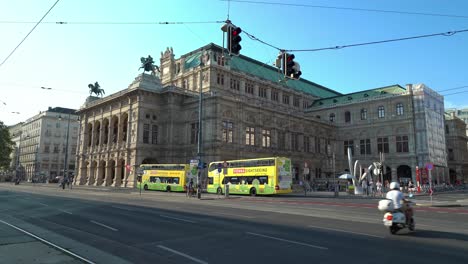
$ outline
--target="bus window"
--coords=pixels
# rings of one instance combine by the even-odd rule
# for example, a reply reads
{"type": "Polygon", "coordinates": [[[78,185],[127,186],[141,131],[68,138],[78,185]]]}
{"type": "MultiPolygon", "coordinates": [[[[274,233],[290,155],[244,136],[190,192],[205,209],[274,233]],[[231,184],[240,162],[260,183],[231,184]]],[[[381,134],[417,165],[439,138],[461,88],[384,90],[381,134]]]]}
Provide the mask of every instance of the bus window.
{"type": "Polygon", "coordinates": [[[175,177],[174,179],[173,177],[173,183],[175,184],[179,184],[179,178],[175,177]]]}
{"type": "Polygon", "coordinates": [[[213,184],[214,180],[214,178],[212,177],[208,177],[208,184],[213,184]]]}
{"type": "Polygon", "coordinates": [[[258,177],[258,178],[260,182],[260,184],[268,184],[268,177],[266,176],[262,176],[258,177]]]}
{"type": "Polygon", "coordinates": [[[239,184],[240,182],[238,177],[231,177],[230,181],[232,185],[233,184],[239,184]]]}

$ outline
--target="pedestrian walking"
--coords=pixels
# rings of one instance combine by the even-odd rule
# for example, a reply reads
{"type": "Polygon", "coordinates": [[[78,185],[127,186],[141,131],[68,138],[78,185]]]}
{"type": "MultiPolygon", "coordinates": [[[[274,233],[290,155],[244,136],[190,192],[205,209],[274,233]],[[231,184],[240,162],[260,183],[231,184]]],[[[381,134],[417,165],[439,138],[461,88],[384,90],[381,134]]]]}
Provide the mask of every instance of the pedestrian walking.
{"type": "Polygon", "coordinates": [[[361,183],[362,189],[363,189],[363,193],[366,195],[368,195],[368,187],[367,180],[365,179],[363,179],[361,183]]]}

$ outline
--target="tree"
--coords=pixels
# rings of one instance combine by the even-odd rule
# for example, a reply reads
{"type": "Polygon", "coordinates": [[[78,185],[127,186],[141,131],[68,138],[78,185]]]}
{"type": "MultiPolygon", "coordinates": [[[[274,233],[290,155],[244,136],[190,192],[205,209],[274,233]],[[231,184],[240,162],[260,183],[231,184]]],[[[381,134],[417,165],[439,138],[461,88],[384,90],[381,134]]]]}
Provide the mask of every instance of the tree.
{"type": "Polygon", "coordinates": [[[0,168],[3,169],[8,169],[10,165],[11,160],[10,155],[12,153],[13,149],[13,143],[11,139],[9,131],[6,125],[1,121],[0,122],[0,168]]]}

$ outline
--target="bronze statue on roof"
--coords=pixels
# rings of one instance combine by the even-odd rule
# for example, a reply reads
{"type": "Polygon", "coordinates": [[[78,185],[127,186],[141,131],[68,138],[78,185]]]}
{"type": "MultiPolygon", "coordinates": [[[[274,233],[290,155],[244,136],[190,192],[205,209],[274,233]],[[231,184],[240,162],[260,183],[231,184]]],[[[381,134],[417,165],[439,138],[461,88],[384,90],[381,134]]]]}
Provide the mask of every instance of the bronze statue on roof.
{"type": "Polygon", "coordinates": [[[147,58],[141,57],[140,61],[141,61],[142,64],[140,68],[139,69],[143,68],[144,70],[144,72],[149,71],[152,73],[150,74],[154,76],[156,75],[156,71],[159,72],[160,72],[159,67],[156,65],[154,65],[154,61],[152,57],[149,54],[147,58]]]}
{"type": "Polygon", "coordinates": [[[96,94],[96,96],[101,96],[105,94],[104,89],[101,89],[99,84],[97,83],[99,82],[95,82],[94,86],[93,84],[89,84],[88,86],[90,90],[90,97],[93,93],[96,94]]]}

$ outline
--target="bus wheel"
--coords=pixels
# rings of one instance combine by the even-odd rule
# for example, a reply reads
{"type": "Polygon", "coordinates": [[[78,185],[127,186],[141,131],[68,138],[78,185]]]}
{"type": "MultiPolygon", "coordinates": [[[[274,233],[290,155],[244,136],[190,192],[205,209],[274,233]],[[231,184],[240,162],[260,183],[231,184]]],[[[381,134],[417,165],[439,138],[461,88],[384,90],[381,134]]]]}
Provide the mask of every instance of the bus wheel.
{"type": "Polygon", "coordinates": [[[171,187],[169,186],[167,186],[166,189],[167,192],[171,192],[171,187]]]}
{"type": "Polygon", "coordinates": [[[144,186],[144,190],[147,191],[148,189],[148,185],[145,184],[144,186]]]}
{"type": "Polygon", "coordinates": [[[256,196],[256,189],[255,188],[251,188],[250,191],[250,196],[256,196]]]}
{"type": "Polygon", "coordinates": [[[217,193],[218,195],[222,195],[223,194],[222,189],[223,188],[219,187],[217,189],[217,193]]]}

